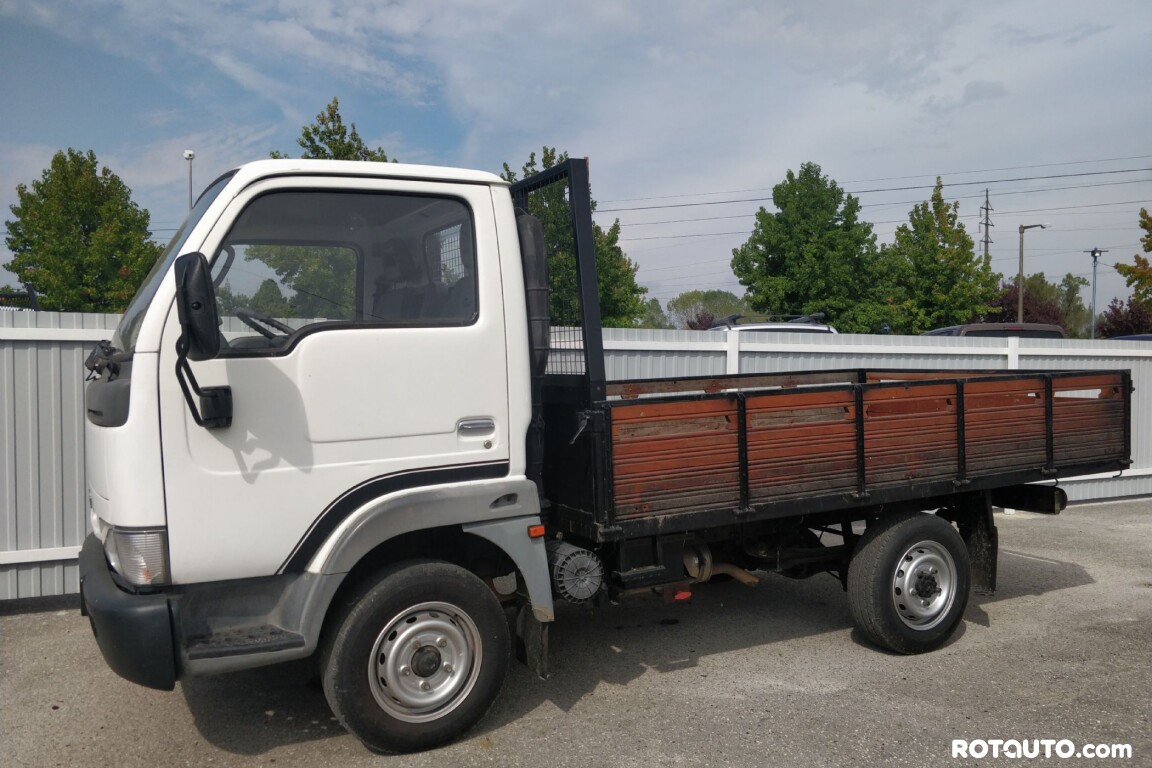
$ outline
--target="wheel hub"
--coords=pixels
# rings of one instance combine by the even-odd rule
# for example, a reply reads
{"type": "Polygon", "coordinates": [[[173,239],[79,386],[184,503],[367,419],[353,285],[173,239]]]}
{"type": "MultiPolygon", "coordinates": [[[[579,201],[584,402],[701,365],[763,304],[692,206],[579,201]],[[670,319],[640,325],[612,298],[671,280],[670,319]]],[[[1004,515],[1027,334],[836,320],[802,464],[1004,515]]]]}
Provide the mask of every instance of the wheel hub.
{"type": "Polygon", "coordinates": [[[901,621],[908,627],[918,630],[928,630],[942,622],[956,599],[956,565],[948,549],[937,541],[920,541],[908,548],[897,563],[894,571],[891,593],[893,604],[901,621]]]}
{"type": "Polygon", "coordinates": [[[367,671],[373,696],[381,707],[395,718],[412,723],[426,722],[441,717],[458,706],[475,684],[483,660],[479,633],[472,619],[453,605],[442,603],[422,603],[396,616],[386,624],[374,643],[367,671]]]}
{"type": "Polygon", "coordinates": [[[915,594],[925,599],[929,599],[942,592],[934,575],[928,574],[918,576],[915,587],[915,594]]]}
{"type": "Polygon", "coordinates": [[[441,655],[435,647],[431,646],[423,646],[413,654],[412,663],[413,672],[418,676],[422,678],[426,678],[430,677],[440,669],[441,663],[441,655]]]}

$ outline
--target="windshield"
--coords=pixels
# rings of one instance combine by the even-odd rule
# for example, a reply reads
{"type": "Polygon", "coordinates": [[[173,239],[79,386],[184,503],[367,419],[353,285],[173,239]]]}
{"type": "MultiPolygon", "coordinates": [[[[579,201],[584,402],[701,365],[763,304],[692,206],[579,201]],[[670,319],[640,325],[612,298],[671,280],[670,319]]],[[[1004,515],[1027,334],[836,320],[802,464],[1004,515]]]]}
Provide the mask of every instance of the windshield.
{"type": "Polygon", "coordinates": [[[233,174],[229,173],[217,180],[202,194],[189,215],[158,259],[126,310],[112,340],[113,345],[119,350],[131,353],[135,347],[141,324],[148,307],[175,258],[179,255],[188,236],[208,208],[231,178],[233,174]]]}

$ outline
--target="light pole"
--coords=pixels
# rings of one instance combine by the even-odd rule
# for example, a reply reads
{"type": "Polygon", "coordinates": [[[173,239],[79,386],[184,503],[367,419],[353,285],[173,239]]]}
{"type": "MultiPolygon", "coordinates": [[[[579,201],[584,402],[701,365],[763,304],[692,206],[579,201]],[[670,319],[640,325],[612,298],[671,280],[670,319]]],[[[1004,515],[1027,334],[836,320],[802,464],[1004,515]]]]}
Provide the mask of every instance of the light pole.
{"type": "Polygon", "coordinates": [[[184,159],[188,161],[188,173],[189,185],[188,189],[189,209],[191,210],[193,206],[193,188],[192,165],[195,155],[194,150],[184,150],[183,155],[184,159]]]}
{"type": "Polygon", "coordinates": [[[1022,323],[1023,319],[1024,272],[1024,234],[1025,230],[1033,228],[1047,228],[1046,224],[1019,225],[1019,268],[1017,288],[1018,290],[1018,315],[1017,322],[1022,323]]]}
{"type": "Polygon", "coordinates": [[[1095,247],[1090,251],[1084,251],[1091,254],[1093,262],[1092,283],[1091,314],[1091,331],[1090,338],[1094,339],[1096,308],[1096,285],[1097,263],[1100,254],[1109,252],[1095,247]]]}

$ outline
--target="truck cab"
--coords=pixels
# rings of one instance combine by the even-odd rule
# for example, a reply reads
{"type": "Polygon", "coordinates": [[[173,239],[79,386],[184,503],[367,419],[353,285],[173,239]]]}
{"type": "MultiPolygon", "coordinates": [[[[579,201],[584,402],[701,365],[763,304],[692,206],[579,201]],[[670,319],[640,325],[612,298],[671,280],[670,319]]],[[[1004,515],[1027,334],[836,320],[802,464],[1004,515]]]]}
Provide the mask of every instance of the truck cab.
{"type": "MultiPolygon", "coordinates": [[[[211,183],[129,307],[113,338],[90,357],[86,432],[92,532],[82,560],[84,602],[109,663],[126,678],[169,690],[176,679],[303,657],[315,652],[334,605],[398,556],[444,559],[478,582],[511,575],[533,622],[552,619],[536,487],[526,476],[525,437],[531,416],[528,326],[516,220],[506,182],[488,173],[395,164],[269,159],[244,166],[211,183]],[[189,342],[187,322],[194,315],[211,319],[207,338],[189,342]]],[[[452,693],[455,681],[424,678],[436,690],[452,693]]]]}

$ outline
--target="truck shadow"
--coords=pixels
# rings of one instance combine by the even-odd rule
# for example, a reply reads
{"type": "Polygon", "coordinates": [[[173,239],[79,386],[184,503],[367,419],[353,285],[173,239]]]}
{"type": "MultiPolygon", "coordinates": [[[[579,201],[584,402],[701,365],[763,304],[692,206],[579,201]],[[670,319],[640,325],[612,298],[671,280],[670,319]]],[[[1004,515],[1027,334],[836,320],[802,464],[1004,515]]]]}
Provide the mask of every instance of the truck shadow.
{"type": "Polygon", "coordinates": [[[256,755],[287,745],[344,735],[345,731],[334,718],[319,683],[316,660],[312,658],[290,663],[210,677],[185,679],[179,685],[197,729],[205,739],[217,747],[236,754],[256,755]]]}
{"type": "MultiPolygon", "coordinates": [[[[850,664],[851,653],[882,653],[855,631],[839,581],[825,574],[801,582],[767,574],[759,587],[748,587],[735,582],[698,585],[689,601],[667,604],[657,595],[640,595],[592,611],[562,604],[550,633],[551,677],[542,681],[514,660],[500,700],[468,738],[479,738],[547,704],[567,712],[600,686],[625,686],[647,673],[692,673],[702,658],[778,644],[778,669],[763,669],[765,674],[788,677],[793,650],[782,647],[795,640],[820,639],[804,645],[803,652],[832,666],[850,664]]],[[[254,755],[282,746],[346,735],[331,714],[317,678],[315,658],[296,663],[181,682],[181,688],[198,729],[207,742],[232,753],[254,755]]],[[[1000,589],[995,596],[971,595],[965,622],[988,626],[990,617],[983,607],[1000,601],[1072,588],[1094,582],[1080,565],[1004,550],[1000,558],[1000,589]]],[[[963,625],[950,643],[963,636],[963,625]]]]}
{"type": "Polygon", "coordinates": [[[1002,601],[1027,596],[1036,596],[1051,592],[1088,585],[1095,582],[1085,569],[1078,564],[1040,557],[1026,553],[1001,548],[998,560],[998,590],[991,596],[973,594],[965,616],[966,621],[985,627],[990,627],[990,618],[982,606],[1002,601]]]}

